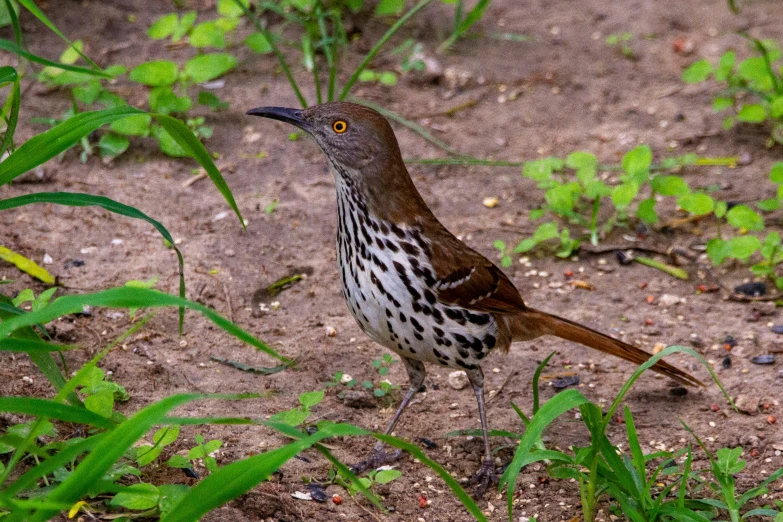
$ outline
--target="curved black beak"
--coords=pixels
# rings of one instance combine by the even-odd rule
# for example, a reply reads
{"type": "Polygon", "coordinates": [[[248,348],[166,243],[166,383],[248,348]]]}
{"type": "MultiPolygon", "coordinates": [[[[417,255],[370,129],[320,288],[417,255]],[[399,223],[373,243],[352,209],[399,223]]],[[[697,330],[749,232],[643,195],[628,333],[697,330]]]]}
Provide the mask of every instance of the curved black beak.
{"type": "Polygon", "coordinates": [[[285,122],[296,126],[306,131],[309,131],[309,122],[302,117],[302,110],[298,109],[279,107],[260,107],[249,110],[246,114],[258,116],[285,122]]]}

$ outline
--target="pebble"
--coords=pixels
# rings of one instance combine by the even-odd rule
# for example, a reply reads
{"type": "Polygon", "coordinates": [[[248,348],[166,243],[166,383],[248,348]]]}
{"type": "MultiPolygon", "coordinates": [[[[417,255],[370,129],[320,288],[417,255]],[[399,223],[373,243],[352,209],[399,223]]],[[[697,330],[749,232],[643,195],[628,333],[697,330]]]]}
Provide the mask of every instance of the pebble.
{"type": "Polygon", "coordinates": [[[678,296],[670,294],[663,294],[658,298],[658,302],[660,306],[666,307],[670,307],[677,304],[681,303],[681,298],[678,296]]]}
{"type": "Polygon", "coordinates": [[[448,378],[448,382],[451,387],[456,390],[462,390],[468,386],[469,382],[466,372],[462,371],[454,371],[449,374],[448,378]]]}
{"type": "Polygon", "coordinates": [[[344,404],[349,407],[358,409],[361,408],[374,408],[376,405],[373,396],[369,391],[363,390],[346,390],[343,395],[344,404]]]}
{"type": "Polygon", "coordinates": [[[654,348],[653,346],[652,353],[653,355],[657,354],[662,351],[666,348],[666,344],[662,343],[655,343],[654,348]]]}
{"type": "Polygon", "coordinates": [[[326,326],[325,328],[325,332],[327,337],[334,337],[338,334],[337,333],[336,329],[332,326],[326,326]]]}
{"type": "Polygon", "coordinates": [[[344,373],[341,378],[340,381],[341,384],[346,384],[353,380],[352,376],[346,373],[344,373]]]}
{"type": "Polygon", "coordinates": [[[734,400],[735,405],[739,411],[749,414],[754,414],[758,413],[759,398],[757,397],[745,395],[738,395],[734,400]]]}
{"type": "Polygon", "coordinates": [[[498,205],[499,201],[498,198],[494,197],[487,197],[483,199],[482,203],[485,207],[490,208],[494,208],[498,205]]]}
{"type": "Polygon", "coordinates": [[[53,264],[53,259],[49,254],[45,254],[43,257],[43,264],[53,264]]]}
{"type": "Polygon", "coordinates": [[[752,282],[739,285],[734,288],[734,292],[752,297],[756,297],[761,296],[766,294],[766,284],[759,282],[752,282]]]}
{"type": "Polygon", "coordinates": [[[776,358],[774,354],[767,354],[763,355],[757,356],[751,358],[751,362],[755,364],[762,365],[771,365],[776,362],[776,358]]]}
{"type": "Polygon", "coordinates": [[[776,325],[771,328],[771,329],[773,333],[779,334],[783,334],[783,325],[776,325]]]}

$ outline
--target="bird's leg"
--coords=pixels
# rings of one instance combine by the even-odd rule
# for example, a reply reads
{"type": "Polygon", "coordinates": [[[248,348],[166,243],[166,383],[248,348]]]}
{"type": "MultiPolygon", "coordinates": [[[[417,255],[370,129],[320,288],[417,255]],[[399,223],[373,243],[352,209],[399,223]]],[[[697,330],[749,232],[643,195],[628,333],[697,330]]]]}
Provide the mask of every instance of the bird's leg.
{"type": "MultiPolygon", "coordinates": [[[[422,387],[426,374],[426,369],[422,362],[412,359],[402,357],[402,360],[408,373],[410,382],[410,386],[400,405],[389,424],[385,432],[386,435],[390,435],[401,417],[404,411],[409,404],[411,400],[422,387]]],[[[396,450],[392,452],[385,452],[383,441],[378,441],[375,445],[370,458],[351,466],[351,470],[356,474],[362,473],[369,469],[374,469],[386,463],[398,460],[402,455],[401,450],[396,450]]]]}
{"type": "Polygon", "coordinates": [[[482,429],[485,448],[485,453],[482,465],[477,474],[472,477],[471,483],[476,485],[475,498],[481,498],[490,486],[496,485],[498,481],[493,460],[491,454],[486,416],[484,397],[484,378],[482,370],[478,369],[466,371],[477,399],[479,413],[482,429]]]}

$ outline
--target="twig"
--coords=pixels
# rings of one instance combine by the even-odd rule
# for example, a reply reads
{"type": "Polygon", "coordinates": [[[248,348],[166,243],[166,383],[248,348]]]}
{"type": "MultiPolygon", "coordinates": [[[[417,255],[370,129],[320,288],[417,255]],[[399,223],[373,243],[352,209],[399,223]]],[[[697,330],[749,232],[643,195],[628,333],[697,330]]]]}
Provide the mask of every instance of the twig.
{"type": "Polygon", "coordinates": [[[186,188],[200,180],[204,179],[208,176],[206,172],[201,172],[201,173],[197,175],[190,178],[181,184],[181,188],[185,189],[186,188]]]}
{"type": "Polygon", "coordinates": [[[487,403],[488,404],[498,397],[502,392],[510,380],[520,372],[515,369],[509,374],[501,385],[498,389],[494,395],[488,398],[487,403]]]}
{"type": "Polygon", "coordinates": [[[228,316],[229,320],[233,323],[234,322],[233,313],[233,309],[230,294],[228,289],[225,283],[221,279],[221,284],[223,288],[225,297],[227,302],[228,310],[228,316]]]}
{"type": "Polygon", "coordinates": [[[635,262],[657,269],[679,279],[686,280],[688,279],[688,274],[685,270],[665,264],[650,258],[637,256],[633,258],[635,262]]]}
{"type": "Polygon", "coordinates": [[[375,514],[369,510],[364,506],[363,506],[357,501],[355,497],[349,494],[349,497],[355,502],[357,506],[363,510],[369,515],[374,518],[377,522],[382,522],[380,518],[375,514]]]}

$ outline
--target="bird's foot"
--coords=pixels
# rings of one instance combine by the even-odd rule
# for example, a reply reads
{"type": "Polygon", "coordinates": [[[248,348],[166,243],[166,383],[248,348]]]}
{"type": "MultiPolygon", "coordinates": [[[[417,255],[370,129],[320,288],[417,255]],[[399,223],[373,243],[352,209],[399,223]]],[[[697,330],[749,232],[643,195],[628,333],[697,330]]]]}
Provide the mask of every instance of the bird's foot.
{"type": "Polygon", "coordinates": [[[478,500],[484,497],[489,488],[498,484],[498,479],[493,461],[485,460],[477,473],[471,478],[469,484],[475,485],[474,496],[473,494],[474,499],[478,500]]]}
{"type": "Polygon", "coordinates": [[[398,449],[394,451],[388,452],[383,449],[383,447],[375,447],[372,452],[369,458],[354,465],[350,466],[352,472],[357,475],[371,469],[375,469],[386,464],[399,460],[402,456],[402,451],[398,449]]]}

